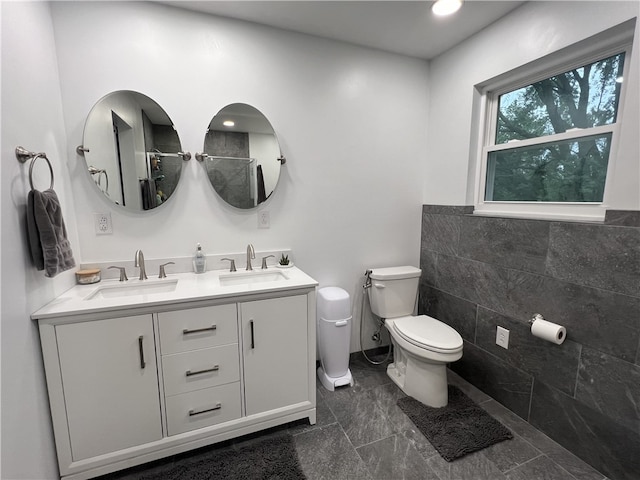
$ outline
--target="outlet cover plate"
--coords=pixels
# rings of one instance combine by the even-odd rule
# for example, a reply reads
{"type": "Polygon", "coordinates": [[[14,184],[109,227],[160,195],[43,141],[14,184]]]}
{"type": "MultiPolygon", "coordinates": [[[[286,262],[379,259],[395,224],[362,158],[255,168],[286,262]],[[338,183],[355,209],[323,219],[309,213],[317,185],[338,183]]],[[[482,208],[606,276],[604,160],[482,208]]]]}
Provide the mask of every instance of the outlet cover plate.
{"type": "Polygon", "coordinates": [[[258,212],[258,228],[266,229],[270,228],[270,215],[268,210],[262,210],[258,212]]]}
{"type": "Polygon", "coordinates": [[[113,234],[112,222],[110,213],[94,213],[94,217],[95,233],[98,235],[113,234]]]}
{"type": "Polygon", "coordinates": [[[496,339],[496,344],[506,349],[508,349],[509,341],[509,335],[510,331],[500,326],[497,326],[496,339]]]}

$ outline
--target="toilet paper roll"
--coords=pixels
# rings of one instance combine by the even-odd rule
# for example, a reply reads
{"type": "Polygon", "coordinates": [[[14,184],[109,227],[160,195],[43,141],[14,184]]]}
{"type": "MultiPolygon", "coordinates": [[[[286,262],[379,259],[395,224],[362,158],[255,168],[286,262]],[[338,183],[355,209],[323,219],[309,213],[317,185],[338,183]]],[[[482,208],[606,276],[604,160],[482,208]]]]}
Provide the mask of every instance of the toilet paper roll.
{"type": "Polygon", "coordinates": [[[532,334],[537,337],[554,343],[559,345],[563,343],[566,337],[566,330],[563,326],[544,320],[538,319],[533,322],[531,329],[532,334]]]}

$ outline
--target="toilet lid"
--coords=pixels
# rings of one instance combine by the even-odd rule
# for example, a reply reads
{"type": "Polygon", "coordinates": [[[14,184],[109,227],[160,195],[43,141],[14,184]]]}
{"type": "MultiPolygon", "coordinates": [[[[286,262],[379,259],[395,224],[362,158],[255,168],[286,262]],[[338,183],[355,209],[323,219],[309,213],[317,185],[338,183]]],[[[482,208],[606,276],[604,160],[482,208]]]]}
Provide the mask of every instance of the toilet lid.
{"type": "Polygon", "coordinates": [[[446,353],[451,353],[462,348],[463,344],[462,338],[456,330],[440,321],[425,315],[409,316],[394,319],[394,328],[399,335],[409,342],[420,347],[437,352],[446,353]]]}

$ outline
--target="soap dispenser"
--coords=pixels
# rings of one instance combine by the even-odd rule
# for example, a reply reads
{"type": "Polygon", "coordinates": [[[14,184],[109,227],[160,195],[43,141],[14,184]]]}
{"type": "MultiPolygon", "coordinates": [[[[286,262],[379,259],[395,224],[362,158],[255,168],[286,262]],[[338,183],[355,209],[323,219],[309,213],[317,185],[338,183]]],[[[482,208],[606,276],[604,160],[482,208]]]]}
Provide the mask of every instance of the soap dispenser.
{"type": "Polygon", "coordinates": [[[206,272],[206,257],[204,253],[200,244],[197,244],[197,249],[194,255],[193,260],[193,266],[194,272],[198,274],[206,272]]]}

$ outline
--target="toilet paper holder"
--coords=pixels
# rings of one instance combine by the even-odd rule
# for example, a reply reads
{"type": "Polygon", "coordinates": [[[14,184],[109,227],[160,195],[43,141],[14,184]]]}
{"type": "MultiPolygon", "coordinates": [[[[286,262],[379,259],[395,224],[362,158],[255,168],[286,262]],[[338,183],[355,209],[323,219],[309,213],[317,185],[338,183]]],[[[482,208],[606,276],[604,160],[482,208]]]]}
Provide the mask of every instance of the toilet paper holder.
{"type": "Polygon", "coordinates": [[[543,316],[541,314],[537,313],[535,313],[532,318],[528,321],[528,323],[531,327],[536,320],[545,320],[543,316]]]}
{"type": "Polygon", "coordinates": [[[529,323],[532,335],[547,341],[560,345],[566,340],[566,327],[545,320],[541,314],[536,313],[529,321],[529,323]]]}

